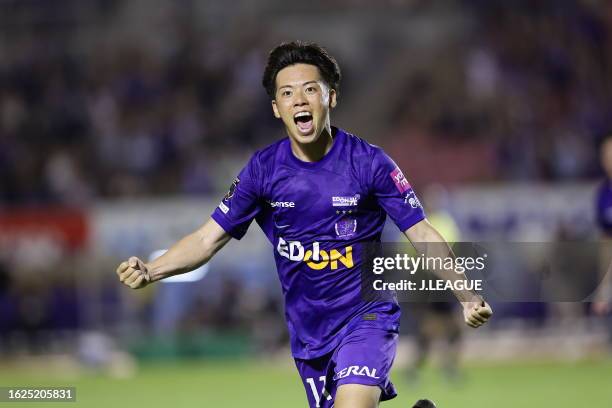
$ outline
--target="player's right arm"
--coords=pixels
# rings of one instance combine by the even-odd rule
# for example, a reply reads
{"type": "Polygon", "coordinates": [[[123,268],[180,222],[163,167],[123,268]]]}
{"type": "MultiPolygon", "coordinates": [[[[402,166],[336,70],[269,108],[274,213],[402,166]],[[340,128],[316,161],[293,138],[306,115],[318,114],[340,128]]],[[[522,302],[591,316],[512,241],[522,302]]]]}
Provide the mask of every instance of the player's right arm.
{"type": "Polygon", "coordinates": [[[176,243],[163,255],[147,264],[136,257],[132,257],[120,264],[116,271],[122,283],[134,289],[141,288],[152,282],[171,276],[191,271],[207,262],[232,238],[242,239],[252,221],[261,210],[261,170],[262,166],[256,153],[234,180],[228,192],[205,224],[196,231],[188,235],[176,243]]]}
{"type": "Polygon", "coordinates": [[[138,289],[158,280],[175,275],[188,272],[205,264],[232,238],[216,221],[211,218],[197,230],[181,239],[162,255],[149,263],[145,263],[136,257],[132,257],[118,266],[116,272],[121,282],[133,289],[138,289]]]}

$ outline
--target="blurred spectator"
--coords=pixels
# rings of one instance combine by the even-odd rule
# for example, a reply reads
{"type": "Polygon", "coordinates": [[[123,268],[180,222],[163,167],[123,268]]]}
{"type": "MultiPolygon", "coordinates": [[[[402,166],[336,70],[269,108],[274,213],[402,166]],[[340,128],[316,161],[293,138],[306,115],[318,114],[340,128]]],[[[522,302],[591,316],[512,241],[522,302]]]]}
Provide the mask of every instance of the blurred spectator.
{"type": "MultiPolygon", "coordinates": [[[[463,336],[463,323],[461,319],[462,313],[459,304],[452,297],[446,301],[429,301],[411,304],[406,311],[415,325],[415,341],[416,347],[415,356],[408,369],[408,377],[411,382],[417,381],[425,363],[431,357],[433,347],[438,340],[444,343],[444,348],[440,354],[442,365],[442,373],[448,381],[459,381],[462,375],[459,365],[463,336]]],[[[458,226],[448,209],[448,192],[441,185],[432,185],[427,188],[423,195],[429,220],[451,245],[461,241],[461,234],[458,226]]]]}

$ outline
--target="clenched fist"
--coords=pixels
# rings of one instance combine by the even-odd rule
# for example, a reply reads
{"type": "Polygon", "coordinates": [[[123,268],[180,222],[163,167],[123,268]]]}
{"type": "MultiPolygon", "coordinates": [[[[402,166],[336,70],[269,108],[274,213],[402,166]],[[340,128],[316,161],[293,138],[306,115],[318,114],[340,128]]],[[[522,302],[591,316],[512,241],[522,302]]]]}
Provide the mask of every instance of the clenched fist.
{"type": "Polygon", "coordinates": [[[130,257],[128,261],[121,263],[117,268],[116,272],[121,282],[133,289],[138,289],[144,287],[151,282],[149,272],[145,264],[138,257],[130,257]]]}
{"type": "Polygon", "coordinates": [[[467,325],[474,328],[480,327],[483,324],[491,317],[493,313],[491,307],[483,300],[477,300],[479,301],[467,302],[462,302],[464,318],[467,325]]]}

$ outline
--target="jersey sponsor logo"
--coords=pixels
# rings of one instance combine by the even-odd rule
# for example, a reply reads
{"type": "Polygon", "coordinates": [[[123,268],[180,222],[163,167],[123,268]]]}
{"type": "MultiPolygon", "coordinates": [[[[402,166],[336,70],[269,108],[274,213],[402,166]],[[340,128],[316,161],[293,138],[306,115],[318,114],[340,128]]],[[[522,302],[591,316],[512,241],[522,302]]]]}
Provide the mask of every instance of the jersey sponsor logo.
{"type": "Polygon", "coordinates": [[[334,375],[333,380],[336,380],[348,377],[350,375],[370,377],[370,378],[379,379],[380,377],[376,375],[378,370],[372,369],[366,366],[349,366],[339,371],[334,375]]]}
{"type": "Polygon", "coordinates": [[[360,198],[360,194],[356,194],[353,196],[333,196],[332,199],[332,206],[334,207],[338,207],[357,206],[360,198]]]}
{"type": "Polygon", "coordinates": [[[224,214],[227,214],[229,211],[229,207],[222,202],[221,202],[218,207],[224,214]]]}
{"type": "Polygon", "coordinates": [[[272,208],[280,207],[283,208],[294,208],[295,206],[295,202],[290,201],[286,202],[282,201],[278,201],[276,202],[269,202],[272,208]]]}
{"type": "Polygon", "coordinates": [[[414,191],[410,190],[406,195],[404,199],[404,204],[409,204],[412,208],[417,209],[415,208],[423,207],[422,206],[414,191]]]}
{"type": "Polygon", "coordinates": [[[398,166],[389,174],[392,179],[396,187],[400,193],[404,193],[406,191],[411,188],[411,186],[403,174],[401,170],[398,166]]]}
{"type": "Polygon", "coordinates": [[[276,249],[278,253],[291,261],[300,262],[305,262],[308,267],[314,270],[321,270],[328,267],[332,270],[338,269],[341,264],[348,268],[352,268],[354,265],[352,253],[352,246],[348,246],[344,248],[344,254],[341,250],[333,249],[327,251],[320,248],[320,243],[315,241],[312,245],[312,249],[306,249],[300,241],[287,241],[280,236],[276,249]]]}
{"type": "Polygon", "coordinates": [[[238,184],[240,181],[238,177],[237,177],[233,180],[232,184],[229,189],[225,196],[224,195],[223,201],[228,201],[232,198],[234,194],[238,184]]]}

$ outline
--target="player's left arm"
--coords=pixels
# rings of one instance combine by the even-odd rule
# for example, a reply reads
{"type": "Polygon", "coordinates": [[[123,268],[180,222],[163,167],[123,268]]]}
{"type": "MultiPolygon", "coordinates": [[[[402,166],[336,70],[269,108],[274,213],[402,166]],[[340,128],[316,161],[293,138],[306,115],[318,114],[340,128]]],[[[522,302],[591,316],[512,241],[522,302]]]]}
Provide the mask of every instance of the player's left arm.
{"type": "MultiPolygon", "coordinates": [[[[408,238],[418,251],[428,257],[436,257],[445,258],[448,256],[454,256],[452,250],[446,241],[438,231],[431,225],[427,219],[423,219],[404,231],[404,235],[408,238]]],[[[476,328],[487,322],[492,315],[492,309],[484,299],[479,295],[470,290],[455,290],[454,294],[461,303],[463,307],[464,318],[467,325],[476,328]]],[[[453,271],[442,269],[433,271],[439,278],[453,281],[466,279],[464,275],[453,271]]]]}

